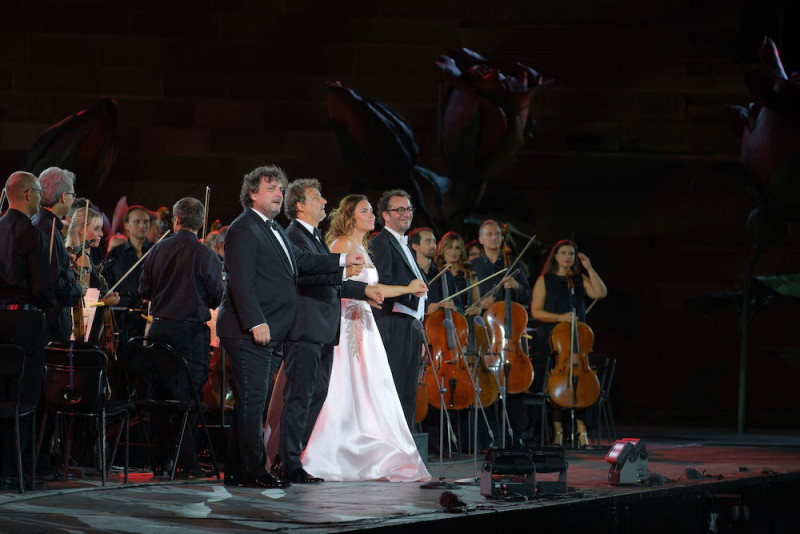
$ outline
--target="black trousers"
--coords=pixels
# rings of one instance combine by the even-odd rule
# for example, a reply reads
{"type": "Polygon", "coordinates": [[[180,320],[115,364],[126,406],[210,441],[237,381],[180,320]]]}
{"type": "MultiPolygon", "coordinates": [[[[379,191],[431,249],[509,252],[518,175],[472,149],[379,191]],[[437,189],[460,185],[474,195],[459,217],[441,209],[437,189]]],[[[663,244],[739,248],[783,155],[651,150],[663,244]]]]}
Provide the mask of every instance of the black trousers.
{"type": "Polygon", "coordinates": [[[389,364],[397,391],[409,428],[413,433],[413,427],[415,415],[416,391],[423,344],[423,334],[413,327],[415,318],[402,314],[390,314],[375,319],[387,354],[389,364]]]}
{"type": "Polygon", "coordinates": [[[308,441],[327,395],[333,360],[334,345],[301,341],[287,341],[285,346],[284,369],[286,380],[283,395],[284,404],[282,409],[280,422],[279,453],[283,467],[288,473],[302,466],[300,456],[308,441]]]}
{"type": "Polygon", "coordinates": [[[265,346],[255,344],[251,336],[221,337],[221,342],[230,360],[230,367],[234,382],[235,407],[233,420],[228,438],[225,468],[225,476],[246,483],[267,473],[267,461],[263,430],[264,416],[272,380],[277,368],[273,369],[273,362],[279,362],[283,354],[283,341],[272,341],[265,346]]]}
{"type": "MultiPolygon", "coordinates": [[[[44,317],[42,312],[16,310],[12,311],[0,311],[0,342],[21,346],[25,354],[22,401],[24,404],[37,405],[40,399],[43,381],[45,336],[44,317]]],[[[16,475],[16,457],[13,421],[0,427],[0,443],[2,458],[0,469],[0,476],[4,477],[16,475]]],[[[29,469],[31,447],[35,446],[30,440],[30,419],[26,418],[20,425],[23,465],[25,469],[29,469]]],[[[10,386],[16,392],[16,384],[4,384],[0,386],[10,386]]]]}
{"type": "MultiPolygon", "coordinates": [[[[152,322],[147,338],[166,343],[187,361],[194,388],[194,393],[201,402],[203,398],[203,387],[208,378],[210,359],[210,330],[205,322],[181,322],[156,319],[152,322]]],[[[183,438],[179,461],[179,467],[187,469],[197,466],[199,462],[197,455],[197,444],[199,416],[192,413],[187,422],[187,435],[183,438]]],[[[192,392],[189,382],[181,375],[170,375],[161,379],[154,389],[154,397],[191,400],[192,392]]],[[[154,439],[158,443],[163,459],[167,449],[175,437],[171,435],[168,422],[153,425],[154,439]]]]}

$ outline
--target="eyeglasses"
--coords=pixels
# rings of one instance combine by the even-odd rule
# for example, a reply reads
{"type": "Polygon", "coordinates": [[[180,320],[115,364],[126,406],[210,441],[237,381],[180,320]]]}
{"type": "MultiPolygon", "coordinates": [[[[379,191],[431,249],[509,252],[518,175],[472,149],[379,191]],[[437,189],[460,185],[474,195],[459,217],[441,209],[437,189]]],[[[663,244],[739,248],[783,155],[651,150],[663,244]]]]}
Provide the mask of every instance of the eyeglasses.
{"type": "Polygon", "coordinates": [[[406,213],[413,215],[415,208],[411,207],[405,208],[407,207],[397,207],[399,208],[387,209],[385,210],[391,212],[396,212],[397,214],[401,216],[405,214],[406,213]]]}
{"type": "Polygon", "coordinates": [[[33,188],[29,188],[25,190],[22,192],[26,193],[30,191],[34,191],[39,193],[40,197],[44,192],[44,190],[42,189],[33,188]]]}

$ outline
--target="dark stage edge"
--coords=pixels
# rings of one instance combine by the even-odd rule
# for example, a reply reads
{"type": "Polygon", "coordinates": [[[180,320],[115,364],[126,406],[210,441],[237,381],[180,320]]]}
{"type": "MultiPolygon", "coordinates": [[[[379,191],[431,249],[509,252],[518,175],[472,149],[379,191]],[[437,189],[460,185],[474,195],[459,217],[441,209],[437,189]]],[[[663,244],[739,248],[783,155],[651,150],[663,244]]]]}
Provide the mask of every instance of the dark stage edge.
{"type": "MultiPolygon", "coordinates": [[[[48,489],[18,494],[12,491],[0,491],[0,532],[109,532],[170,534],[180,532],[350,532],[368,530],[387,532],[499,532],[583,532],[590,533],[707,532],[711,516],[718,513],[717,532],[800,533],[800,438],[796,435],[761,434],[748,437],[725,433],[647,430],[636,434],[625,432],[622,437],[643,437],[648,445],[650,474],[657,473],[665,479],[664,487],[610,486],[607,482],[608,463],[602,459],[610,444],[606,443],[592,451],[568,451],[568,494],[555,496],[541,496],[523,500],[502,500],[483,497],[477,486],[461,485],[452,491],[467,505],[464,510],[449,514],[438,505],[442,489],[421,489],[419,483],[366,482],[292,486],[285,491],[226,487],[215,479],[169,481],[141,472],[133,474],[129,486],[121,486],[121,475],[115,475],[104,489],[95,476],[69,481],[48,481],[48,489]],[[704,478],[691,481],[685,474],[687,468],[695,468],[704,478]],[[738,511],[741,521],[731,521],[731,514],[738,511]]],[[[443,475],[448,483],[474,475],[472,458],[445,460],[443,475]]],[[[431,457],[428,466],[435,480],[440,475],[438,457],[431,457]]],[[[540,474],[539,480],[555,480],[555,474],[540,474]]]]}

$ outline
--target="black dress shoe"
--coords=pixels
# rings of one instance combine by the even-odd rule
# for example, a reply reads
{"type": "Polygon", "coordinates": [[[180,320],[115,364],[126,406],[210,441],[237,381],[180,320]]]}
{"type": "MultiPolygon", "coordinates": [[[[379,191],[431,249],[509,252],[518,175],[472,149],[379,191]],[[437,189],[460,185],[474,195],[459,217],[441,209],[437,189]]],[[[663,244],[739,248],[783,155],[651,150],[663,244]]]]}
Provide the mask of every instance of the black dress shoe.
{"type": "Polygon", "coordinates": [[[288,480],[292,483],[301,483],[299,484],[307,483],[320,483],[324,482],[324,479],[312,476],[301,467],[296,469],[287,475],[288,480]]]}
{"type": "Polygon", "coordinates": [[[281,459],[279,454],[276,454],[276,456],[270,468],[270,472],[277,474],[279,474],[282,470],[282,464],[281,459]]]}
{"type": "Polygon", "coordinates": [[[270,488],[285,488],[290,486],[290,482],[285,480],[274,474],[268,473],[257,477],[251,481],[244,484],[247,487],[270,488]]]}
{"type": "Polygon", "coordinates": [[[242,486],[243,484],[240,478],[230,474],[225,473],[224,478],[224,486],[242,486]]]}

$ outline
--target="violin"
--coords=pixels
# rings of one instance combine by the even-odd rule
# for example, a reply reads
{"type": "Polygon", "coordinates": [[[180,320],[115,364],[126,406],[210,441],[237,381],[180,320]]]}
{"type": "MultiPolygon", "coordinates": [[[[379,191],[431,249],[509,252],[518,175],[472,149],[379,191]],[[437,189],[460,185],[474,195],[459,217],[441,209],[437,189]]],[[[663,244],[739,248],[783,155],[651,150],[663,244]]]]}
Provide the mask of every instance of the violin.
{"type": "MultiPolygon", "coordinates": [[[[526,391],[533,381],[533,367],[529,357],[522,347],[521,338],[527,326],[528,314],[522,305],[512,300],[512,288],[505,288],[504,300],[496,302],[486,310],[486,321],[489,325],[493,335],[493,340],[491,353],[492,367],[509,364],[507,383],[505,373],[500,372],[500,380],[501,386],[505,386],[508,393],[514,394],[526,391]]],[[[504,239],[503,252],[504,266],[508,268],[510,264],[510,248],[504,239]]]]}
{"type": "MultiPolygon", "coordinates": [[[[600,385],[596,373],[589,365],[588,355],[593,348],[594,336],[590,326],[577,320],[577,314],[573,307],[570,322],[560,322],[551,330],[550,341],[552,351],[557,352],[555,366],[549,373],[546,388],[552,403],[563,408],[572,409],[580,409],[589,407],[597,401],[600,391],[600,385]]],[[[567,284],[570,294],[574,296],[574,287],[572,277],[567,275],[567,284]]]]}
{"type": "MultiPolygon", "coordinates": [[[[469,367],[459,349],[467,343],[468,331],[467,322],[463,315],[448,308],[443,308],[427,316],[425,320],[425,330],[428,341],[431,346],[431,353],[436,373],[426,371],[425,378],[429,403],[436,408],[441,408],[442,399],[439,393],[442,381],[447,391],[443,397],[449,409],[459,410],[469,407],[475,401],[475,391],[472,385],[469,367]],[[450,320],[455,327],[455,332],[444,327],[444,320],[450,320]]],[[[444,298],[450,297],[446,274],[441,277],[444,298]]]]}
{"type": "MultiPolygon", "coordinates": [[[[73,327],[72,331],[75,341],[84,341],[86,337],[86,327],[84,313],[85,302],[82,295],[73,308],[72,313],[73,327]]],[[[91,262],[85,254],[78,258],[74,259],[70,256],[71,267],[75,275],[78,282],[82,285],[88,285],[91,271],[91,262]]],[[[80,252],[80,246],[78,246],[78,252],[80,252]]],[[[75,247],[69,247],[69,251],[75,247]]]]}

